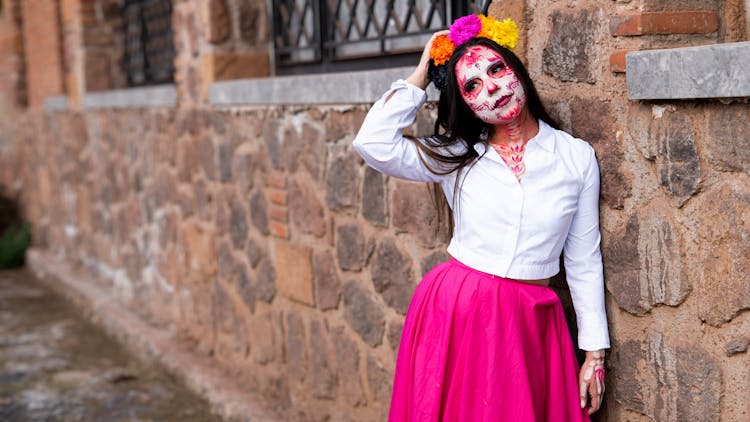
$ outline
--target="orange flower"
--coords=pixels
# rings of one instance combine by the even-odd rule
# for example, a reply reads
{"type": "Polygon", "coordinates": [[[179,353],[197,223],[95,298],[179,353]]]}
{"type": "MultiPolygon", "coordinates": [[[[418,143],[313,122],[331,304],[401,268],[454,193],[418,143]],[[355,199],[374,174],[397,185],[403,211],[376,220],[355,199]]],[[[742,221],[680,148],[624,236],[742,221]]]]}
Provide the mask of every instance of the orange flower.
{"type": "Polygon", "coordinates": [[[430,51],[430,56],[433,60],[435,65],[439,66],[447,62],[450,58],[452,54],[455,49],[453,42],[449,39],[447,35],[440,35],[434,39],[430,51]]]}

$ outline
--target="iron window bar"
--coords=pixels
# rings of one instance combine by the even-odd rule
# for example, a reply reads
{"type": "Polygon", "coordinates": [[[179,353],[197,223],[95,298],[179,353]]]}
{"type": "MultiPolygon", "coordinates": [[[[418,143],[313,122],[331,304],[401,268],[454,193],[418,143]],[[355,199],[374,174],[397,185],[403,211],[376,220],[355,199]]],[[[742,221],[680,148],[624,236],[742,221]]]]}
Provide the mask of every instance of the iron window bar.
{"type": "Polygon", "coordinates": [[[436,31],[447,28],[453,19],[469,13],[486,13],[490,0],[448,2],[441,0],[282,0],[273,2],[272,14],[275,63],[277,74],[315,73],[380,68],[414,64],[429,36],[436,31]]]}
{"type": "Polygon", "coordinates": [[[174,82],[174,60],[175,54],[172,25],[172,0],[124,0],[122,11],[125,39],[124,57],[123,62],[128,84],[130,87],[170,83],[174,82]]]}

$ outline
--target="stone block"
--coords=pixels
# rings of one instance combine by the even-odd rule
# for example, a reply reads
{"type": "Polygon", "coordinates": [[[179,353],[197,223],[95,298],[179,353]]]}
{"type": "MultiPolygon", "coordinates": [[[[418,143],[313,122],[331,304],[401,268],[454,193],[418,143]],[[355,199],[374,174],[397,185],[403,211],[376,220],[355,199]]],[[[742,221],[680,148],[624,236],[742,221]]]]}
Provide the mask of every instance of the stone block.
{"type": "Polygon", "coordinates": [[[632,177],[623,171],[624,155],[620,139],[617,138],[615,127],[616,117],[609,102],[593,98],[586,98],[576,97],[570,102],[571,126],[571,133],[576,136],[592,144],[595,149],[600,171],[601,180],[600,185],[601,197],[611,209],[622,209],[626,198],[631,195],[632,177]]]}
{"type": "Polygon", "coordinates": [[[281,330],[280,323],[272,313],[268,312],[259,317],[252,320],[250,324],[250,331],[253,335],[252,357],[254,362],[262,365],[266,365],[275,361],[278,357],[277,353],[284,347],[280,342],[280,336],[281,330]]]}
{"type": "Polygon", "coordinates": [[[276,286],[279,292],[285,296],[298,302],[311,306],[315,306],[314,288],[312,277],[311,249],[306,246],[298,245],[282,240],[274,241],[274,246],[276,277],[276,286]]]}
{"type": "Polygon", "coordinates": [[[338,369],[338,373],[342,374],[340,378],[340,394],[346,403],[353,407],[361,406],[367,403],[362,384],[360,372],[360,351],[356,343],[347,333],[343,327],[338,327],[332,330],[331,335],[332,340],[336,347],[334,348],[338,369]]]}
{"type": "Polygon", "coordinates": [[[230,211],[229,224],[229,234],[234,248],[239,250],[244,249],[245,243],[247,239],[249,230],[247,212],[244,206],[237,198],[233,196],[229,204],[230,211]]]}
{"type": "Polygon", "coordinates": [[[697,303],[699,316],[711,325],[718,326],[732,319],[742,311],[750,309],[750,284],[747,280],[747,275],[750,271],[750,239],[747,235],[750,231],[750,190],[743,182],[727,180],[714,186],[702,196],[698,212],[702,223],[697,225],[698,240],[701,246],[696,262],[701,264],[695,267],[699,283],[697,288],[700,299],[697,303]]]}
{"type": "Polygon", "coordinates": [[[399,249],[394,240],[390,238],[384,238],[378,243],[371,264],[372,282],[376,290],[389,306],[404,316],[415,287],[412,270],[412,263],[409,257],[399,249]]]}
{"type": "Polygon", "coordinates": [[[701,170],[695,144],[695,132],[690,118],[681,112],[664,112],[661,116],[652,120],[650,127],[651,138],[657,143],[656,165],[661,186],[674,198],[676,205],[681,207],[699,190],[701,182],[701,170]]]}
{"type": "Polygon", "coordinates": [[[387,226],[387,210],[388,209],[386,191],[385,176],[379,172],[369,167],[365,167],[362,195],[362,214],[367,220],[376,225],[381,226],[387,226]]]}
{"type": "Polygon", "coordinates": [[[302,124],[302,131],[299,139],[294,142],[301,143],[300,154],[296,159],[315,181],[321,181],[324,175],[327,155],[327,148],[322,130],[316,125],[306,122],[302,124]]]}
{"type": "Polygon", "coordinates": [[[420,266],[421,272],[421,277],[423,277],[432,269],[439,264],[450,260],[451,256],[442,250],[434,252],[422,259],[420,266]]]}
{"type": "Polygon", "coordinates": [[[507,0],[502,2],[489,2],[489,7],[487,15],[501,20],[507,18],[514,20],[518,26],[519,34],[519,38],[514,53],[519,56],[522,60],[526,61],[526,34],[528,29],[526,16],[527,10],[527,0],[507,0]]]}
{"type": "Polygon", "coordinates": [[[261,190],[256,190],[252,195],[250,199],[249,208],[251,215],[251,221],[254,227],[262,234],[267,235],[269,232],[269,225],[267,213],[267,202],[265,196],[261,190]]]}
{"type": "Polygon", "coordinates": [[[723,105],[719,107],[711,107],[706,109],[707,129],[701,146],[704,153],[711,163],[722,170],[735,171],[743,171],[750,174],[750,131],[746,130],[748,126],[736,123],[746,121],[750,116],[750,104],[735,103],[730,105],[723,105]]]}
{"type": "Polygon", "coordinates": [[[354,224],[347,224],[336,227],[336,247],[339,266],[342,270],[355,271],[361,271],[364,264],[365,254],[365,237],[358,225],[354,224]]]}
{"type": "Polygon", "coordinates": [[[413,233],[418,243],[426,247],[434,247],[438,238],[438,229],[446,232],[447,226],[446,222],[442,222],[445,227],[438,227],[438,214],[429,190],[430,186],[423,183],[410,182],[397,180],[395,184],[392,199],[393,200],[391,213],[393,226],[397,228],[399,232],[413,233]]]}
{"type": "Polygon", "coordinates": [[[750,96],[750,76],[746,70],[750,65],[750,43],[742,42],[657,50],[640,51],[628,53],[626,58],[628,99],[678,99],[701,98],[744,97],[750,96]]]}
{"type": "Polygon", "coordinates": [[[219,43],[228,39],[230,34],[231,26],[230,16],[226,0],[208,0],[200,3],[202,7],[201,13],[203,22],[204,37],[211,43],[219,43]]]}
{"type": "Polygon", "coordinates": [[[332,365],[333,359],[332,347],[328,335],[328,329],[320,320],[312,320],[310,324],[310,366],[309,370],[310,376],[310,387],[313,397],[320,399],[331,399],[335,398],[336,387],[337,383],[337,376],[332,365]]]}
{"type": "Polygon", "coordinates": [[[609,236],[612,240],[607,240],[604,245],[603,252],[606,286],[620,307],[630,313],[641,315],[651,310],[654,306],[661,305],[677,306],[682,303],[691,290],[691,285],[687,277],[679,240],[670,220],[662,216],[660,210],[654,208],[632,216],[623,231],[609,236]]]}
{"type": "Polygon", "coordinates": [[[548,39],[542,53],[542,67],[544,72],[549,74],[561,81],[570,82],[581,82],[596,83],[596,78],[593,62],[596,56],[595,47],[601,19],[601,12],[594,10],[583,10],[575,13],[571,13],[556,11],[552,14],[552,28],[548,39]]]}
{"type": "Polygon", "coordinates": [[[286,314],[285,359],[286,365],[288,369],[287,374],[292,383],[303,382],[306,378],[309,359],[308,350],[310,350],[308,346],[305,323],[301,316],[296,311],[291,311],[286,314]]]}
{"type": "Polygon", "coordinates": [[[215,234],[209,227],[195,221],[189,221],[183,225],[181,238],[184,239],[190,278],[199,281],[207,281],[217,273],[217,264],[218,258],[215,243],[215,234]]]}
{"type": "Polygon", "coordinates": [[[397,357],[403,330],[404,322],[401,318],[396,320],[392,320],[388,322],[387,331],[387,335],[388,343],[393,353],[393,357],[397,357]]]}
{"type": "Polygon", "coordinates": [[[326,180],[326,202],[329,208],[333,210],[357,206],[359,189],[359,175],[358,166],[352,152],[344,154],[341,154],[333,158],[328,168],[326,180]]]}
{"type": "Polygon", "coordinates": [[[614,358],[610,362],[615,377],[614,388],[614,398],[627,409],[638,412],[656,420],[698,420],[703,421],[718,420],[720,412],[720,399],[723,391],[722,370],[715,359],[699,344],[668,344],[661,334],[651,333],[647,341],[630,340],[615,349],[614,358]]]}
{"type": "Polygon", "coordinates": [[[231,173],[242,195],[248,195],[254,186],[255,171],[258,167],[256,155],[250,144],[245,143],[236,148],[233,154],[232,163],[232,168],[231,173]]]}
{"type": "Polygon", "coordinates": [[[255,295],[260,300],[267,303],[271,302],[275,296],[277,291],[276,284],[276,270],[272,262],[265,252],[263,252],[256,267],[255,278],[256,282],[254,286],[255,295]]]}
{"type": "Polygon", "coordinates": [[[726,356],[732,356],[741,353],[746,353],[750,344],[750,336],[746,336],[744,337],[736,338],[731,340],[726,343],[726,356]]]}
{"type": "Polygon", "coordinates": [[[320,310],[337,309],[341,295],[341,282],[337,272],[332,254],[327,251],[313,254],[313,279],[315,287],[315,294],[317,305],[320,310]]]}
{"type": "Polygon", "coordinates": [[[372,347],[378,346],[382,341],[384,330],[384,313],[379,303],[377,303],[370,293],[357,280],[353,280],[346,283],[343,288],[344,310],[344,318],[348,325],[361,337],[364,342],[372,347]]]}
{"type": "Polygon", "coordinates": [[[314,185],[306,178],[297,178],[290,181],[289,188],[289,210],[292,221],[294,225],[300,232],[314,235],[316,237],[321,237],[325,235],[327,227],[325,219],[324,207],[319,199],[314,185]]]}
{"type": "Polygon", "coordinates": [[[393,377],[392,371],[390,370],[376,358],[372,355],[368,355],[367,364],[367,378],[370,391],[375,401],[384,404],[388,404],[390,401],[393,377]]]}

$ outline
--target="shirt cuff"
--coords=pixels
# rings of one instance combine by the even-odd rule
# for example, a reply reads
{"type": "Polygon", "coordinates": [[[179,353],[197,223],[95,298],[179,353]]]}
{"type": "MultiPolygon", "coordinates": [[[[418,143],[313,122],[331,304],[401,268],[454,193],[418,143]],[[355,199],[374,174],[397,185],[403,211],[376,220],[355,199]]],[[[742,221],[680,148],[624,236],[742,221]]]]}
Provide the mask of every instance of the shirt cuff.
{"type": "Polygon", "coordinates": [[[576,315],[578,324],[578,347],[582,350],[589,351],[593,351],[610,348],[610,342],[606,317],[597,313],[589,313],[591,314],[576,315]]]}

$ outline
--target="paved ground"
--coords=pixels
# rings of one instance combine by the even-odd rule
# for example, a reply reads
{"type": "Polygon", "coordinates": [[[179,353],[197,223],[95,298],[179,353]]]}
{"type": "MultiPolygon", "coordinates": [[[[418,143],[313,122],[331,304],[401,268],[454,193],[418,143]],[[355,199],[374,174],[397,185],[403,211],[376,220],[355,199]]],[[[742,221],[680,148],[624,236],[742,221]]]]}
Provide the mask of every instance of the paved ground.
{"type": "Polygon", "coordinates": [[[142,364],[126,353],[99,330],[85,320],[66,302],[43,286],[26,270],[0,270],[0,422],[33,421],[215,421],[220,419],[211,414],[207,403],[191,394],[162,371],[142,364]]]}

